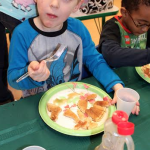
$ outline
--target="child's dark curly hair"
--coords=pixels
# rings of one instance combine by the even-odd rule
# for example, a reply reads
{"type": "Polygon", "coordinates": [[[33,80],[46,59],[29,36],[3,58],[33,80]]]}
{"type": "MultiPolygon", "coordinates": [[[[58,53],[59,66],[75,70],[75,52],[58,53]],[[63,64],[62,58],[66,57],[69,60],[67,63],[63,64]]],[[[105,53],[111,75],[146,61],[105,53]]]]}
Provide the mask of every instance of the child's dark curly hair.
{"type": "Polygon", "coordinates": [[[139,9],[139,5],[143,4],[142,5],[150,6],[150,0],[122,0],[121,5],[121,6],[126,8],[128,11],[137,10],[139,9]]]}

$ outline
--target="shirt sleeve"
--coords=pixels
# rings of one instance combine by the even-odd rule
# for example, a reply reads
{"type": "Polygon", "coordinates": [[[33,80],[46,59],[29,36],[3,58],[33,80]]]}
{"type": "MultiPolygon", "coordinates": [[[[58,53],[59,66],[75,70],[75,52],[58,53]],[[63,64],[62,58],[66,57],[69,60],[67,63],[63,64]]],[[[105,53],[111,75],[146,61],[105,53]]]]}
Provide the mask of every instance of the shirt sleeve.
{"type": "Polygon", "coordinates": [[[101,47],[102,53],[105,59],[110,66],[115,68],[127,66],[142,66],[146,64],[150,63],[150,48],[144,49],[138,49],[124,48],[120,47],[120,45],[115,41],[111,40],[107,40],[103,42],[101,47]]]}
{"type": "Polygon", "coordinates": [[[117,19],[113,18],[109,20],[104,24],[104,25],[102,30],[99,43],[98,50],[101,54],[102,52],[102,48],[101,50],[102,43],[106,41],[107,40],[113,40],[117,42],[119,44],[121,41],[120,31],[118,26],[115,22],[116,20],[117,19]]]}
{"type": "Polygon", "coordinates": [[[27,70],[29,64],[28,57],[28,48],[34,38],[31,36],[35,36],[35,33],[31,31],[30,33],[28,26],[25,21],[24,23],[20,24],[14,31],[11,40],[9,52],[9,64],[7,77],[8,79],[8,83],[14,88],[20,90],[30,89],[41,86],[46,82],[39,82],[35,81],[31,78],[30,77],[26,78],[20,82],[18,83],[15,81],[29,70],[27,70]],[[24,25],[25,23],[25,27],[24,25]]]}
{"type": "Polygon", "coordinates": [[[83,62],[96,79],[103,85],[107,92],[109,92],[113,91],[112,87],[116,84],[119,83],[123,84],[123,83],[120,79],[113,71],[106,62],[102,55],[96,50],[95,45],[92,40],[90,35],[88,31],[84,26],[85,25],[80,25],[80,33],[83,33],[80,36],[82,37],[83,45],[83,62]]]}

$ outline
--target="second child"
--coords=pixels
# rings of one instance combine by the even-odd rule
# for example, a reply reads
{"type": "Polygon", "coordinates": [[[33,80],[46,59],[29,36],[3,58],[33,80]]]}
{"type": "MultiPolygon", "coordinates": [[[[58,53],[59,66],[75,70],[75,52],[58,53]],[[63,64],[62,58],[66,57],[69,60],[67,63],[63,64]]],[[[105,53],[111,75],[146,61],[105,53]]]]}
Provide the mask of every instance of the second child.
{"type": "Polygon", "coordinates": [[[147,64],[150,63],[150,29],[149,31],[150,25],[150,0],[122,0],[121,4],[121,8],[120,10],[121,16],[116,16],[106,22],[103,28],[100,39],[99,46],[99,52],[101,52],[109,65],[116,68],[126,66],[142,66],[147,64]]]}

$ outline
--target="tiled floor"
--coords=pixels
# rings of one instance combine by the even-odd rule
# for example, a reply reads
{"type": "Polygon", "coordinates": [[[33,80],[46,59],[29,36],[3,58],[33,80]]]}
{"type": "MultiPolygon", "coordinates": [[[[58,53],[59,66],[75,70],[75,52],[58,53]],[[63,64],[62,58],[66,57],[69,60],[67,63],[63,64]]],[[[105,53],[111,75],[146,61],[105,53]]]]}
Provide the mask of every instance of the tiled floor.
{"type": "MultiPolygon", "coordinates": [[[[97,44],[98,46],[99,40],[99,34],[96,27],[95,23],[93,19],[84,21],[83,22],[89,31],[93,40],[96,46],[97,44]]],[[[21,91],[13,89],[13,88],[9,86],[9,88],[12,92],[14,96],[14,97],[16,100],[20,99],[21,95],[21,91]]],[[[121,5],[121,0],[114,0],[114,5],[118,7],[119,9],[121,5]]],[[[112,16],[111,17],[107,17],[106,20],[110,19],[112,16]]]]}

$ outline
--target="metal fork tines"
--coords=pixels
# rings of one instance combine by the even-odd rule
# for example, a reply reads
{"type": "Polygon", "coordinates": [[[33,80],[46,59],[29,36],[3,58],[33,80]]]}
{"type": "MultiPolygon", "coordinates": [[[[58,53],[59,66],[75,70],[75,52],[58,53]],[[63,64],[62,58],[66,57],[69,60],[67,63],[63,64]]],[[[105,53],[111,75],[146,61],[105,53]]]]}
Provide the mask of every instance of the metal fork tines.
{"type": "MultiPolygon", "coordinates": [[[[55,49],[49,58],[45,59],[46,63],[47,62],[55,61],[59,59],[61,55],[67,47],[68,46],[58,43],[57,47],[55,49]]],[[[21,81],[30,75],[28,72],[24,74],[22,76],[16,80],[17,83],[21,81]]]]}

